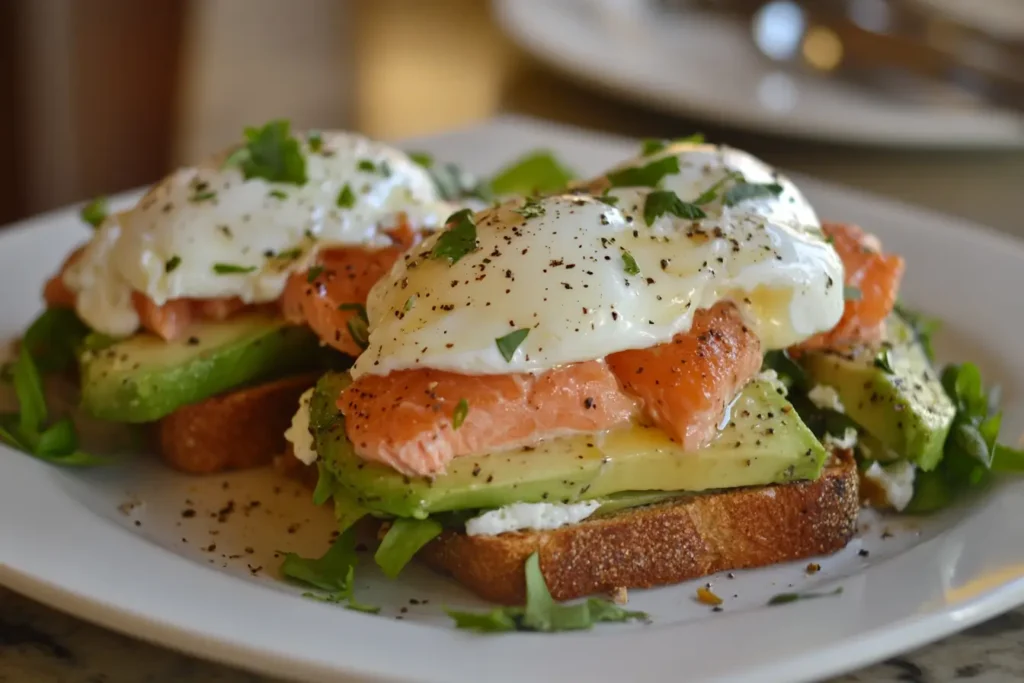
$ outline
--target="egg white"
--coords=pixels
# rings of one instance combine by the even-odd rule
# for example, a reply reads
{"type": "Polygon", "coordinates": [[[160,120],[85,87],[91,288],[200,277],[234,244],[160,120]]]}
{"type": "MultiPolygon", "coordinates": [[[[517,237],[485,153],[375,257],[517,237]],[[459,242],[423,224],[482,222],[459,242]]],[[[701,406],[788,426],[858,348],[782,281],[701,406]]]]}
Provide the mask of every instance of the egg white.
{"type": "Polygon", "coordinates": [[[428,172],[398,150],[353,133],[321,133],[322,147],[314,153],[305,138],[297,135],[306,163],[307,182],[301,186],[255,178],[246,180],[237,165],[225,164],[228,152],[215,155],[196,166],[177,170],[152,188],[134,208],[109,217],[87,245],[81,258],[65,273],[64,282],[76,295],[76,311],[91,328],[115,336],[129,335],[138,329],[139,320],[130,301],[133,290],[143,293],[159,305],[176,298],[238,297],[248,303],[270,302],[280,297],[289,274],[306,268],[320,249],[333,246],[383,247],[391,243],[385,232],[405,217],[414,228],[436,228],[455,208],[441,199],[428,172]],[[353,195],[351,206],[339,206],[339,196],[347,185],[353,195]],[[249,273],[217,273],[218,263],[252,271],[249,273]]]}
{"type": "MultiPolygon", "coordinates": [[[[843,312],[843,267],[836,253],[823,237],[814,210],[791,182],[748,154],[735,149],[682,143],[624,165],[642,166],[669,155],[678,157],[681,172],[665,177],[659,186],[690,202],[732,172],[742,173],[747,183],[780,183],[783,192],[725,206],[722,193],[702,207],[708,216],[695,221],[667,214],[646,225],[643,206],[652,188],[619,188],[610,190],[615,206],[600,196],[566,194],[530,200],[532,209],[519,199],[476,214],[477,248],[453,264],[431,253],[443,233],[437,233],[409,252],[371,292],[367,306],[370,325],[369,346],[353,368],[354,377],[425,367],[469,374],[495,374],[544,371],[565,363],[596,359],[621,350],[651,347],[689,329],[695,311],[725,299],[736,303],[766,349],[782,349],[835,326],[843,312]],[[504,358],[495,340],[521,328],[530,330],[510,361],[504,358]],[[636,262],[639,273],[629,274],[628,257],[636,262]]],[[[609,185],[603,176],[589,184],[596,193],[609,185]]]]}

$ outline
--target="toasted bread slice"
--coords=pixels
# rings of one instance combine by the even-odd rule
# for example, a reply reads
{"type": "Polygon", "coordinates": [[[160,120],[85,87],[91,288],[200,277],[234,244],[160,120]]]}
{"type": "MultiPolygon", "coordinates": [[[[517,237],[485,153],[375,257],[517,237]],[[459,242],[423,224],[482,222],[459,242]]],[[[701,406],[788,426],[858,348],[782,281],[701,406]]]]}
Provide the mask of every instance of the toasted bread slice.
{"type": "Polygon", "coordinates": [[[447,531],[421,550],[418,557],[435,569],[448,574],[485,599],[502,604],[522,604],[525,598],[524,561],[538,551],[542,573],[555,600],[566,600],[622,588],[643,588],[676,583],[727,570],[758,567],[837,551],[845,546],[854,533],[859,504],[858,477],[854,460],[848,455],[831,463],[818,480],[790,484],[736,489],[699,495],[677,501],[630,510],[551,531],[510,533],[497,536],[474,536],[447,531]]]}
{"type": "Polygon", "coordinates": [[[285,378],[218,396],[183,407],[158,422],[156,428],[159,450],[163,458],[171,467],[187,473],[205,474],[269,465],[275,456],[284,452],[287,445],[284,435],[298,406],[300,395],[317,382],[318,374],[305,374],[285,378]]]}

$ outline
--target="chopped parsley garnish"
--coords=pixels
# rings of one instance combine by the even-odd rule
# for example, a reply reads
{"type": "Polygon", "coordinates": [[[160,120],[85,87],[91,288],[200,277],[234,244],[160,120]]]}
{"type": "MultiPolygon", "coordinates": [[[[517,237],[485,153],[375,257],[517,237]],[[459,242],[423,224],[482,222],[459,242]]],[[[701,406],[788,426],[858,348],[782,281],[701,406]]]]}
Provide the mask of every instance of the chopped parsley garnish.
{"type": "Polygon", "coordinates": [[[714,183],[696,198],[692,203],[701,206],[707,204],[715,200],[721,187],[730,181],[743,182],[744,179],[742,174],[731,170],[726,172],[726,175],[714,183]]]}
{"type": "Polygon", "coordinates": [[[406,301],[402,310],[407,313],[407,312],[411,311],[415,304],[417,299],[417,295],[411,295],[406,301]]]}
{"type": "Polygon", "coordinates": [[[844,591],[841,585],[832,591],[821,593],[784,593],[775,595],[769,600],[767,604],[772,606],[786,604],[802,600],[821,598],[839,595],[844,591]]]}
{"type": "Polygon", "coordinates": [[[469,411],[469,405],[467,399],[463,398],[457,404],[453,414],[452,423],[453,430],[457,430],[464,423],[469,411]]]}
{"type": "Polygon", "coordinates": [[[473,211],[469,209],[463,209],[449,216],[446,222],[447,229],[437,239],[431,252],[432,258],[447,259],[452,265],[477,248],[477,235],[476,226],[473,220],[473,211]]]}
{"type": "Polygon", "coordinates": [[[275,254],[274,257],[275,258],[283,260],[293,260],[297,258],[302,255],[303,251],[299,248],[292,248],[294,249],[286,250],[282,251],[275,254]]]}
{"type": "Polygon", "coordinates": [[[340,208],[351,208],[355,203],[355,196],[349,184],[347,182],[342,188],[339,193],[336,200],[336,205],[340,208]]]}
{"type": "Polygon", "coordinates": [[[880,369],[887,374],[894,374],[891,351],[890,349],[884,349],[875,357],[873,363],[875,367],[880,369]]]}
{"type": "Polygon", "coordinates": [[[408,155],[413,162],[422,167],[428,169],[433,166],[433,158],[430,154],[423,152],[410,152],[408,155]]]}
{"type": "Polygon", "coordinates": [[[639,275],[640,269],[637,263],[631,253],[623,249],[622,254],[622,259],[625,272],[629,275],[639,275]]]}
{"type": "Polygon", "coordinates": [[[351,303],[343,303],[338,308],[343,311],[353,311],[357,314],[348,319],[347,325],[350,335],[353,340],[360,348],[364,349],[368,347],[368,339],[369,335],[368,326],[368,317],[366,309],[363,304],[351,303]]]}
{"type": "Polygon", "coordinates": [[[322,593],[307,592],[303,596],[323,601],[342,604],[349,609],[363,612],[376,613],[380,609],[355,602],[353,595],[354,572],[357,561],[355,529],[350,527],[336,539],[329,550],[320,558],[303,558],[294,553],[286,553],[280,569],[284,576],[317,589],[322,593]]]}
{"type": "Polygon", "coordinates": [[[501,607],[485,613],[476,613],[445,610],[454,621],[457,628],[485,632],[529,631],[552,632],[590,629],[597,623],[648,619],[647,613],[626,610],[608,600],[593,598],[574,604],[562,604],[555,601],[546,585],[540,566],[538,553],[534,552],[525,562],[526,605],[522,607],[501,607]]]}
{"type": "Polygon", "coordinates": [[[645,200],[643,212],[645,222],[649,227],[658,218],[666,213],[672,214],[681,218],[693,220],[706,217],[706,213],[696,204],[682,201],[675,192],[666,190],[657,190],[648,194],[645,200]]]}
{"type": "Polygon", "coordinates": [[[94,199],[84,205],[80,212],[80,216],[83,221],[93,227],[98,228],[108,216],[109,212],[109,207],[107,198],[102,196],[94,199]]]}
{"type": "Polygon", "coordinates": [[[489,182],[491,192],[496,195],[521,195],[542,194],[563,190],[577,176],[574,172],[561,164],[549,150],[538,150],[522,157],[496,174],[489,182]]]}
{"type": "Polygon", "coordinates": [[[777,196],[782,193],[783,189],[781,185],[776,183],[764,184],[741,182],[727,189],[723,202],[725,206],[734,206],[744,201],[772,196],[777,196]]]}
{"type": "Polygon", "coordinates": [[[545,208],[534,198],[527,198],[521,208],[514,210],[517,213],[528,219],[545,215],[545,208]]]}
{"type": "Polygon", "coordinates": [[[526,338],[529,333],[529,328],[523,328],[514,331],[506,335],[495,340],[499,351],[505,360],[510,363],[514,356],[516,351],[526,338]]]}
{"type": "Polygon", "coordinates": [[[846,285],[843,289],[843,296],[845,301],[860,301],[862,298],[862,292],[858,287],[846,285]]]}
{"type": "Polygon", "coordinates": [[[274,120],[259,128],[247,127],[244,132],[246,140],[245,146],[234,151],[225,164],[240,166],[245,179],[261,178],[271,182],[275,182],[302,185],[307,182],[306,161],[301,152],[299,142],[290,132],[290,123],[286,120],[274,120]]]}
{"type": "Polygon", "coordinates": [[[307,283],[311,284],[315,282],[318,277],[323,273],[324,269],[323,265],[313,265],[307,272],[306,279],[307,283]]]}
{"type": "Polygon", "coordinates": [[[288,194],[281,190],[277,189],[273,189],[268,192],[268,196],[276,199],[283,200],[288,198],[288,194]]]}
{"type": "Polygon", "coordinates": [[[217,194],[215,191],[207,190],[197,192],[190,197],[189,201],[197,203],[200,202],[211,200],[216,198],[217,194]]]}
{"type": "Polygon", "coordinates": [[[215,263],[213,266],[213,272],[220,275],[229,274],[241,274],[253,272],[258,268],[255,266],[244,266],[236,264],[224,263],[215,263]]]}
{"type": "Polygon", "coordinates": [[[310,130],[307,135],[307,143],[311,152],[316,153],[322,152],[323,141],[321,132],[316,130],[310,130]]]}
{"type": "Polygon", "coordinates": [[[461,170],[456,164],[450,163],[430,165],[428,171],[441,198],[448,201],[455,201],[471,197],[487,201],[493,198],[493,193],[488,184],[461,170]]]}
{"type": "Polygon", "coordinates": [[[170,273],[174,271],[181,263],[181,259],[179,255],[175,255],[168,259],[165,263],[165,273],[170,273]]]}
{"type": "Polygon", "coordinates": [[[367,159],[363,159],[358,161],[357,165],[357,169],[361,171],[372,173],[377,173],[377,165],[371,160],[367,159]]]}
{"type": "Polygon", "coordinates": [[[628,168],[610,173],[606,176],[612,187],[656,187],[666,175],[678,174],[680,170],[678,157],[670,156],[651,162],[645,166],[628,168]]]}
{"type": "Polygon", "coordinates": [[[620,199],[618,196],[611,195],[606,191],[604,194],[594,197],[599,201],[613,207],[617,205],[620,199]]]}

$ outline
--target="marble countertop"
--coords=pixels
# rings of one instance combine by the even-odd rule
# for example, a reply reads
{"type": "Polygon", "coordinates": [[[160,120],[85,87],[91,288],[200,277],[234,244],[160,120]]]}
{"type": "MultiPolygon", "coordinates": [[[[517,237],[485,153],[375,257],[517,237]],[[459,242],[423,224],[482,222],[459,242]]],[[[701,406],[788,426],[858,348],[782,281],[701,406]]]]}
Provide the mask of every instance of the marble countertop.
{"type": "MultiPolygon", "coordinates": [[[[0,587],[0,683],[180,683],[279,683],[279,679],[272,679],[205,662],[131,639],[39,605],[0,587]]],[[[826,683],[943,683],[969,680],[973,683],[998,683],[1024,680],[1024,609],[1009,612],[945,640],[865,669],[832,679],[826,683]]]]}

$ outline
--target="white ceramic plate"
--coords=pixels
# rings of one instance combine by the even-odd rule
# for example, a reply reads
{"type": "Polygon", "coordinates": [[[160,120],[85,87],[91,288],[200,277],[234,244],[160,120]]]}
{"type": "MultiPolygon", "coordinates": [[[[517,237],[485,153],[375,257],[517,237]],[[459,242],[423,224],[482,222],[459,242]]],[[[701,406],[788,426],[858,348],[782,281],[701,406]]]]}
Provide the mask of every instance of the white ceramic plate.
{"type": "MultiPolygon", "coordinates": [[[[582,634],[478,636],[452,629],[441,607],[484,607],[456,585],[415,565],[395,584],[380,577],[367,555],[357,573],[357,594],[362,601],[384,606],[381,617],[360,614],[299,597],[299,591],[273,579],[277,548],[318,555],[326,548],[333,516],[309,503],[309,493],[262,471],[192,479],[171,473],[148,455],[124,466],[84,472],[56,469],[0,447],[0,583],[102,625],[198,655],[286,677],[338,681],[340,676],[432,682],[585,680],[591,683],[688,679],[793,683],[840,672],[936,639],[1024,601],[1024,481],[1008,482],[977,501],[932,520],[865,519],[857,538],[840,554],[820,559],[821,573],[806,575],[805,562],[707,579],[725,600],[725,612],[714,613],[694,600],[696,583],[631,593],[631,607],[651,612],[652,625],[607,625],[582,634]],[[836,585],[845,589],[838,597],[765,608],[771,595],[796,590],[829,590],[836,585]]],[[[937,348],[944,357],[978,359],[987,376],[1000,378],[1006,390],[1007,434],[1024,427],[1024,359],[1018,351],[1024,328],[1019,292],[1024,290],[1024,246],[957,221],[797,177],[823,215],[868,225],[908,259],[907,301],[951,321],[937,348]]],[[[407,145],[486,173],[532,147],[553,147],[579,172],[593,173],[634,153],[636,143],[520,119],[507,119],[407,145]]],[[[0,234],[0,338],[15,336],[39,310],[39,287],[70,247],[87,235],[72,211],[61,211],[28,221],[0,234]]]]}
{"type": "Polygon", "coordinates": [[[743,27],[721,19],[694,15],[679,19],[647,12],[645,0],[494,0],[495,16],[508,34],[523,48],[550,66],[586,84],[616,96],[672,114],[707,119],[718,124],[798,138],[910,148],[1024,148],[1024,116],[977,104],[940,102],[930,95],[919,103],[902,103],[834,81],[792,74],[766,61],[756,50],[743,27]]]}

